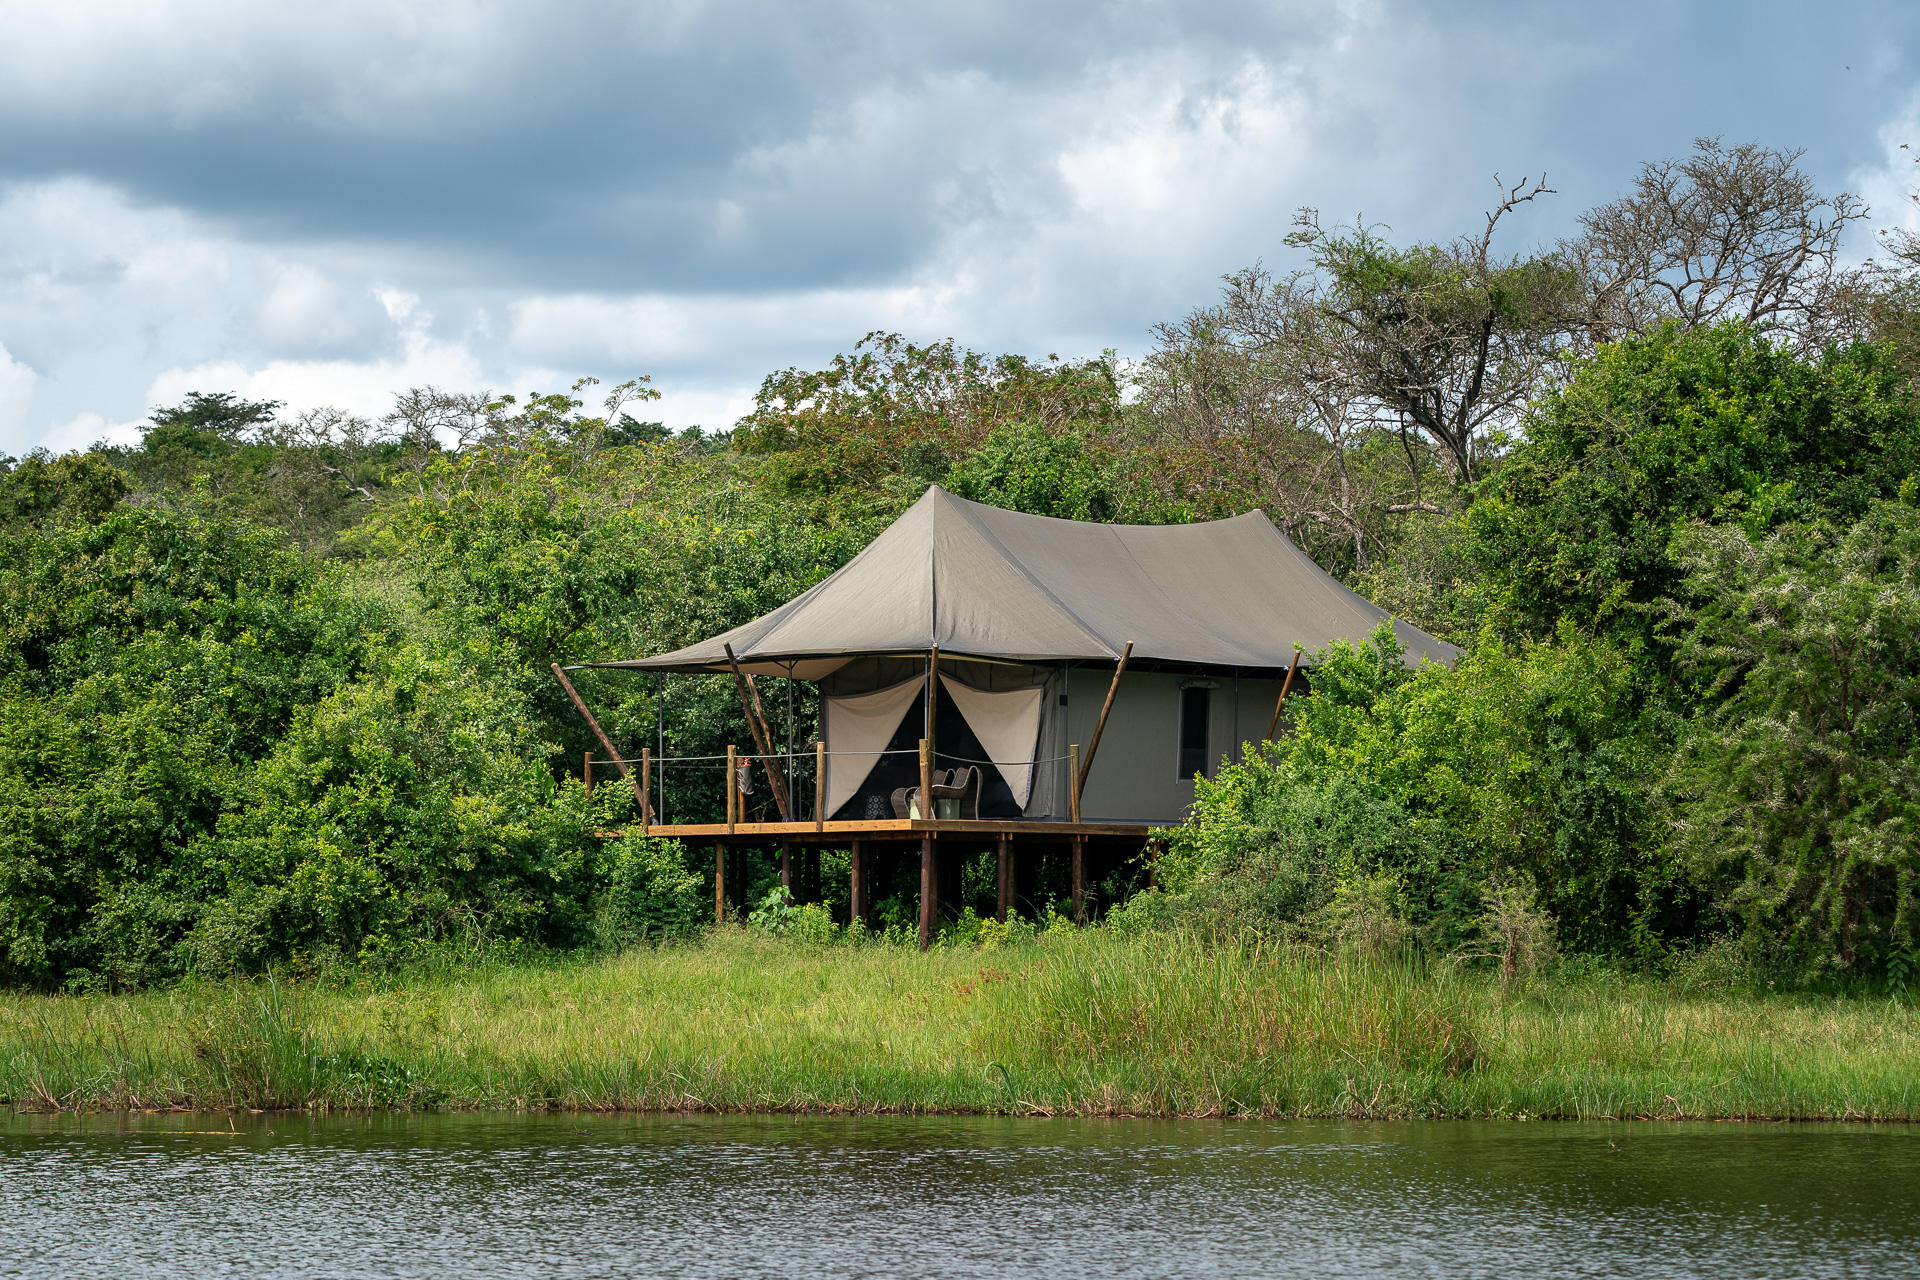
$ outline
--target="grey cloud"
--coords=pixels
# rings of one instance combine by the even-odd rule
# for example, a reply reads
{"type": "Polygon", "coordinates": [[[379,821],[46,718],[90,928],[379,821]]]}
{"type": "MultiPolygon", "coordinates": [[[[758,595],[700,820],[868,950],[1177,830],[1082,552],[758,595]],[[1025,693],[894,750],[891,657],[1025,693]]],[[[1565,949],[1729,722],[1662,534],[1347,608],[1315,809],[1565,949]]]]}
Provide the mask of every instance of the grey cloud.
{"type": "Polygon", "coordinates": [[[1392,224],[1398,235],[1447,236],[1472,228],[1489,202],[1492,173],[1546,172],[1562,194],[1514,220],[1512,243],[1552,240],[1586,207],[1618,192],[1641,160],[1683,151],[1698,133],[1807,146],[1812,167],[1833,185],[1878,158],[1877,129],[1901,110],[1916,81],[1910,5],[1630,3],[1616,6],[1263,3],[654,5],[588,2],[447,9],[371,3],[329,23],[319,9],[178,0],[173,18],[154,0],[121,27],[89,26],[80,1],[12,16],[0,60],[0,203],[67,191],[61,212],[0,222],[0,344],[36,372],[32,418],[43,425],[85,410],[124,420],[167,370],[342,360],[384,370],[467,366],[419,364],[408,343],[456,344],[496,382],[551,370],[658,373],[667,384],[749,388],[769,367],[824,358],[879,323],[991,347],[1139,350],[1148,325],[1209,298],[1222,271],[1276,257],[1296,205],[1392,224]],[[394,322],[374,290],[415,292],[433,324],[394,322]]]}

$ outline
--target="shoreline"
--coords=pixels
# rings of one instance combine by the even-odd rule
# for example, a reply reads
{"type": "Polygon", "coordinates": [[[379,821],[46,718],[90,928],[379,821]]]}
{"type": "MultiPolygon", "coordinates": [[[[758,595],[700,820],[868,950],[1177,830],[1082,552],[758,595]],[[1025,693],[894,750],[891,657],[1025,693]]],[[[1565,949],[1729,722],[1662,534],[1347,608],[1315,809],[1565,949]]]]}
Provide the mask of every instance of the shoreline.
{"type": "Polygon", "coordinates": [[[701,941],[602,957],[479,966],[333,984],[260,979],[119,996],[0,995],[0,1100],[18,1114],[376,1114],[446,1112],[1197,1119],[1413,1119],[1905,1123],[1920,1121],[1920,1010],[1887,1000],[1682,990],[1670,984],[1613,977],[1552,978],[1504,992],[1494,975],[1414,962],[1065,930],[1028,945],[982,950],[811,946],[727,930],[701,941]]]}

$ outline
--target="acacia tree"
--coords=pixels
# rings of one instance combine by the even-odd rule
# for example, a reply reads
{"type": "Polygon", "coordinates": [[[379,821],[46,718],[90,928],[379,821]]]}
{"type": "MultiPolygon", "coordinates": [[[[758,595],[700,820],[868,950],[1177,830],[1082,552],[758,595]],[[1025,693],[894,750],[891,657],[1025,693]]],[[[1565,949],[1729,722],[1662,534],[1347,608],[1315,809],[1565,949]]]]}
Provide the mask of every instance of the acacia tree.
{"type": "Polygon", "coordinates": [[[1504,186],[1479,235],[1441,244],[1392,245],[1373,228],[1326,229],[1312,210],[1303,211],[1288,243],[1308,250],[1311,265],[1283,276],[1258,265],[1228,277],[1220,302],[1155,329],[1156,346],[1137,376],[1140,413],[1159,433],[1212,461],[1235,492],[1265,504],[1292,536],[1319,530],[1337,556],[1363,572],[1385,541],[1385,527],[1398,515],[1449,510],[1448,498],[1481,476],[1486,458],[1560,356],[1559,318],[1577,286],[1552,255],[1499,256],[1493,246],[1500,222],[1511,210],[1549,192],[1543,180],[1504,186]]]}
{"type": "MultiPolygon", "coordinates": [[[[1263,505],[1294,538],[1310,543],[1326,538],[1363,570],[1379,544],[1378,517],[1419,501],[1417,461],[1409,478],[1365,448],[1385,442],[1372,411],[1337,369],[1338,351],[1307,272],[1278,278],[1258,265],[1229,277],[1222,302],[1154,329],[1158,344],[1136,373],[1140,414],[1179,450],[1205,461],[1209,484],[1229,506],[1263,505]]],[[[1179,485],[1185,477],[1169,474],[1162,483],[1179,485]]]]}
{"type": "Polygon", "coordinates": [[[1322,227],[1314,210],[1303,211],[1288,242],[1309,251],[1312,263],[1312,299],[1325,323],[1329,349],[1323,367],[1349,397],[1368,406],[1376,419],[1423,436],[1451,481],[1464,486],[1479,477],[1487,448],[1511,425],[1561,353],[1559,315],[1575,281],[1554,255],[1496,256],[1492,246],[1500,221],[1514,209],[1552,191],[1543,179],[1501,187],[1501,201],[1487,213],[1482,233],[1443,245],[1419,244],[1399,250],[1365,226],[1333,231],[1322,227]]]}
{"type": "Polygon", "coordinates": [[[1688,330],[1726,320],[1779,324],[1810,345],[1831,338],[1853,275],[1839,258],[1846,227],[1866,216],[1866,207],[1850,193],[1826,195],[1798,163],[1805,152],[1774,150],[1750,142],[1726,147],[1718,138],[1701,138],[1691,156],[1644,164],[1630,194],[1584,214],[1581,235],[1562,243],[1561,252],[1585,283],[1582,311],[1569,327],[1595,345],[1634,335],[1669,320],[1688,330]]]}

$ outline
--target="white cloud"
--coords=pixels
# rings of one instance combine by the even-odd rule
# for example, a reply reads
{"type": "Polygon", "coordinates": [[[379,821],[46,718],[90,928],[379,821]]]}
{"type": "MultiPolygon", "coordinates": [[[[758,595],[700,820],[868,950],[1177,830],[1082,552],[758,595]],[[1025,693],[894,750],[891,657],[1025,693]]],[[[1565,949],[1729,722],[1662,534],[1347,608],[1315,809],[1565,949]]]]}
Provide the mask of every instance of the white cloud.
{"type": "Polygon", "coordinates": [[[37,378],[33,369],[13,359],[4,345],[0,345],[0,439],[24,432],[37,378]]]}
{"type": "Polygon", "coordinates": [[[117,445],[136,445],[141,438],[144,419],[116,423],[110,422],[97,413],[82,413],[46,432],[40,441],[44,447],[55,453],[82,451],[99,442],[117,445]]]}
{"type": "MultiPolygon", "coordinates": [[[[170,404],[183,399],[188,392],[215,388],[235,391],[247,399],[283,401],[292,413],[327,404],[374,418],[390,409],[395,391],[428,384],[458,389],[474,389],[485,385],[485,369],[475,354],[462,344],[434,338],[419,314],[402,312],[395,351],[375,358],[316,360],[278,359],[254,366],[232,359],[168,369],[156,376],[146,391],[149,404],[170,404]]],[[[532,376],[552,380],[542,370],[532,376]]]]}
{"type": "Polygon", "coordinates": [[[1920,90],[1910,96],[1902,108],[1877,131],[1882,153],[1882,163],[1857,171],[1853,180],[1863,199],[1871,206],[1870,222],[1876,233],[1899,229],[1920,236],[1920,90]]]}

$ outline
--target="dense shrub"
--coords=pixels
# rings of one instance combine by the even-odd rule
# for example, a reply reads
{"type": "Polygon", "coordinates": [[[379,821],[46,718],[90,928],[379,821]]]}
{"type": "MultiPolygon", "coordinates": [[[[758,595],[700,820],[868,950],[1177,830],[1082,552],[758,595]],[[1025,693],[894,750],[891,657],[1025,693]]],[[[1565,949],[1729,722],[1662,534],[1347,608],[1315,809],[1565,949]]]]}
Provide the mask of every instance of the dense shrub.
{"type": "Polygon", "coordinates": [[[1883,970],[1920,952],[1920,509],[1884,503],[1842,532],[1796,523],[1757,540],[1730,526],[1696,528],[1677,544],[1693,595],[1708,602],[1694,618],[1678,658],[1716,694],[1716,708],[1691,725],[1664,789],[1673,811],[1673,844],[1740,920],[1747,946],[1799,971],[1883,970]]]}
{"type": "Polygon", "coordinates": [[[605,845],[613,942],[657,940],[693,931],[711,918],[711,903],[699,875],[688,867],[688,853],[680,842],[629,832],[605,845]]]}
{"type": "Polygon", "coordinates": [[[1170,833],[1168,884],[1226,920],[1269,926],[1303,923],[1362,892],[1369,902],[1391,901],[1433,945],[1458,946],[1477,928],[1488,877],[1505,871],[1525,877],[1564,935],[1581,947],[1622,952],[1653,950],[1678,923],[1684,897],[1649,837],[1646,796],[1663,748],[1627,701],[1628,664],[1613,647],[1568,635],[1509,654],[1488,638],[1450,670],[1434,665],[1407,672],[1390,630],[1382,629],[1362,646],[1337,645],[1314,659],[1312,696],[1291,703],[1288,733],[1257,756],[1201,782],[1191,824],[1170,833]]]}

